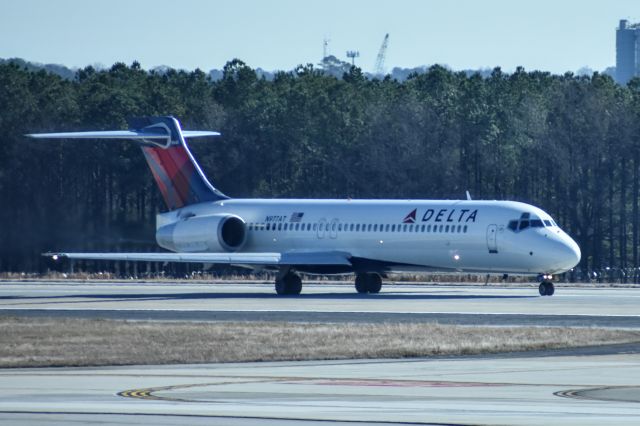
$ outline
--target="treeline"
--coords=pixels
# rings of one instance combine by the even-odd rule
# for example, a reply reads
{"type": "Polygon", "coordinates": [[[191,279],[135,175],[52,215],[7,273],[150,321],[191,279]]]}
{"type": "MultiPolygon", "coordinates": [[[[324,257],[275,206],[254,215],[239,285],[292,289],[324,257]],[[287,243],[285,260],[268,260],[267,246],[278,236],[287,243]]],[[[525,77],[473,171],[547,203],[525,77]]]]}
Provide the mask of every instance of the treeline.
{"type": "Polygon", "coordinates": [[[267,80],[236,59],[225,66],[222,79],[213,82],[203,71],[146,72],[136,63],[129,66],[120,63],[103,72],[86,67],[72,81],[44,72],[31,72],[13,64],[0,64],[0,270],[40,270],[44,267],[38,253],[48,250],[154,250],[154,214],[164,208],[143,158],[135,144],[109,141],[34,141],[22,136],[31,132],[126,128],[127,116],[174,114],[186,129],[216,129],[224,135],[216,140],[193,142],[191,146],[204,170],[217,187],[232,197],[438,198],[460,199],[468,189],[475,199],[510,199],[532,203],[548,211],[579,242],[584,256],[579,270],[586,272],[610,270],[627,280],[637,279],[639,263],[640,119],[640,79],[622,88],[608,76],[595,73],[592,77],[518,71],[507,75],[497,68],[487,77],[457,73],[435,66],[404,81],[367,79],[357,67],[337,79],[307,65],[267,80]]]}

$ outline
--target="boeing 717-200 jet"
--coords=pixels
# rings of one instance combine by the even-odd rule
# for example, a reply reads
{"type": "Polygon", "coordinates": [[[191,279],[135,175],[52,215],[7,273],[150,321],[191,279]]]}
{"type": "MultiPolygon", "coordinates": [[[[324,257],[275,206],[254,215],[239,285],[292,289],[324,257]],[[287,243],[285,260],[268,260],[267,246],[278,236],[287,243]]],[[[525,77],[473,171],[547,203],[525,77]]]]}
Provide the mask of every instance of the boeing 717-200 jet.
{"type": "Polygon", "coordinates": [[[47,253],[54,258],[224,264],[277,271],[275,289],[278,294],[300,294],[302,287],[301,274],[355,274],[355,288],[360,293],[379,293],[384,275],[396,272],[440,271],[497,274],[533,275],[540,277],[539,294],[550,296],[555,292],[551,276],[570,270],[579,263],[581,255],[578,245],[541,209],[521,202],[469,200],[396,200],[306,199],[234,199],[223,194],[208,181],[186,145],[185,138],[216,136],[218,132],[198,131],[183,131],[178,120],[170,116],[137,118],[129,121],[130,130],[29,134],[35,138],[88,139],[131,139],[139,144],[168,208],[167,212],[156,215],[156,241],[169,252],[154,253],[47,253]]]}

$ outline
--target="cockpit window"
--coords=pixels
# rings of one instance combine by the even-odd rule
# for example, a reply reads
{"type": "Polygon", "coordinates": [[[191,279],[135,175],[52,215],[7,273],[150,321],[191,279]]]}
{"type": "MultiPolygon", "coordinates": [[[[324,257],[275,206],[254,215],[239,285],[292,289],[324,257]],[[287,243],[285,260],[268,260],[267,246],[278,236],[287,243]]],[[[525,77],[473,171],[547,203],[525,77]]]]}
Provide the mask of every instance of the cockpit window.
{"type": "Polygon", "coordinates": [[[530,227],[535,228],[541,228],[547,226],[552,226],[553,221],[549,220],[542,220],[530,213],[522,213],[519,220],[511,220],[508,224],[508,228],[514,232],[518,232],[526,229],[530,227]]]}

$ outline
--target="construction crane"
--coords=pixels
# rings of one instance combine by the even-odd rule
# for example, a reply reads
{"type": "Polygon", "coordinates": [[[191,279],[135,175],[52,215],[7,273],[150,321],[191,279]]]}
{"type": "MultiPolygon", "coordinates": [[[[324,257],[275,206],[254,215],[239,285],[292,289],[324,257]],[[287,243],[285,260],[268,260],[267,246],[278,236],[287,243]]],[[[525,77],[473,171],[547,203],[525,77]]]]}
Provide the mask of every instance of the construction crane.
{"type": "Polygon", "coordinates": [[[374,75],[384,75],[385,72],[384,65],[388,43],[389,38],[389,34],[387,33],[384,38],[378,54],[375,62],[374,69],[374,75]]]}

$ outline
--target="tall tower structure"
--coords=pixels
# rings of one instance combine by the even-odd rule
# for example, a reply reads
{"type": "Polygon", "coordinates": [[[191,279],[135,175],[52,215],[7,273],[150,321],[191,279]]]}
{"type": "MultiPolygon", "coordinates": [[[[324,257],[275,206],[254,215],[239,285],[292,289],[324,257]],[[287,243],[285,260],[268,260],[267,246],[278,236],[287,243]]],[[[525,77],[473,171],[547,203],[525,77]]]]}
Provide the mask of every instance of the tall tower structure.
{"type": "Polygon", "coordinates": [[[359,57],[360,55],[359,51],[347,51],[346,54],[347,57],[351,59],[352,63],[352,66],[355,66],[355,58],[359,57]]]}
{"type": "Polygon", "coordinates": [[[634,77],[640,75],[640,24],[632,24],[627,20],[620,20],[619,25],[616,31],[616,81],[620,84],[626,84],[634,77]]]}

